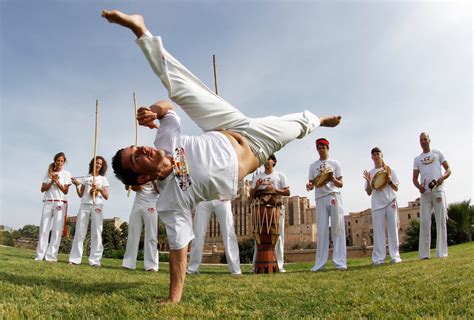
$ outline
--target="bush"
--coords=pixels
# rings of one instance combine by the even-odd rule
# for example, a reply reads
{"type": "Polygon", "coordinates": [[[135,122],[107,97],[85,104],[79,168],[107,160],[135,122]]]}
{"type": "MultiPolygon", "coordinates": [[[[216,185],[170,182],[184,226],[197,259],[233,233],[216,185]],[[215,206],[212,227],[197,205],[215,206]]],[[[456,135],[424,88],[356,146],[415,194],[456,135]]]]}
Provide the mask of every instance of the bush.
{"type": "Polygon", "coordinates": [[[243,263],[252,263],[254,251],[254,239],[249,239],[239,242],[239,252],[240,262],[243,263]]]}
{"type": "Polygon", "coordinates": [[[14,243],[12,235],[10,232],[2,230],[1,232],[0,230],[0,244],[4,245],[5,246],[9,246],[13,247],[14,245],[14,243]]]}

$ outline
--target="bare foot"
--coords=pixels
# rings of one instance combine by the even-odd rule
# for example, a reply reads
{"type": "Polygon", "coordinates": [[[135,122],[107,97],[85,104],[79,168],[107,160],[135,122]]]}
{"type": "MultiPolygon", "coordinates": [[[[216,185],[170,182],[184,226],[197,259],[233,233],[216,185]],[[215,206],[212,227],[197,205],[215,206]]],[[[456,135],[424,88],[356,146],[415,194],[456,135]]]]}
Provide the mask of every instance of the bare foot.
{"type": "Polygon", "coordinates": [[[325,127],[336,127],[340,122],[342,117],[340,116],[333,116],[331,117],[322,117],[320,120],[320,126],[325,127]]]}
{"type": "Polygon", "coordinates": [[[176,304],[179,302],[174,302],[169,299],[160,299],[159,302],[160,305],[169,305],[176,304]]]}
{"type": "Polygon", "coordinates": [[[113,23],[129,28],[139,39],[147,30],[147,29],[144,23],[144,18],[140,15],[128,15],[117,10],[103,10],[101,15],[111,23],[113,23]]]}

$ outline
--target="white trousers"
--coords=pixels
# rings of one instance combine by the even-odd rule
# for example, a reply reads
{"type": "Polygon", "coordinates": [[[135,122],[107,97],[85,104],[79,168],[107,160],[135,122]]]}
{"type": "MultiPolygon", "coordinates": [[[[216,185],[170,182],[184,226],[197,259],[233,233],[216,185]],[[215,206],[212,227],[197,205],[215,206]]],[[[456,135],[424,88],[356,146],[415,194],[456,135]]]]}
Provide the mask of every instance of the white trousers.
{"type": "Polygon", "coordinates": [[[231,201],[212,200],[200,202],[196,207],[194,221],[194,233],[195,237],[191,245],[191,250],[188,268],[188,272],[193,273],[198,271],[202,260],[203,250],[207,229],[212,213],[214,212],[219,223],[225,250],[229,271],[233,274],[241,274],[239,251],[237,237],[235,233],[235,227],[231,207],[231,201]]]}
{"type": "Polygon", "coordinates": [[[143,225],[144,227],[144,269],[158,271],[159,267],[158,265],[159,259],[157,247],[158,225],[158,217],[154,203],[146,205],[134,203],[129,220],[128,233],[128,237],[124,256],[122,266],[129,269],[136,269],[136,264],[139,244],[143,225]]]}
{"type": "Polygon", "coordinates": [[[44,201],[40,225],[38,243],[36,253],[36,260],[57,261],[58,253],[62,235],[67,204],[60,202],[44,201]],[[50,233],[51,231],[51,237],[49,240],[50,233]]]}
{"type": "Polygon", "coordinates": [[[311,269],[311,271],[316,271],[324,267],[328,259],[329,247],[329,219],[331,219],[331,233],[333,244],[333,254],[332,259],[336,268],[347,268],[346,247],[346,242],[344,218],[344,210],[342,206],[340,194],[335,193],[316,199],[317,231],[317,246],[315,264],[311,269]]]}
{"type": "Polygon", "coordinates": [[[207,87],[193,74],[176,59],[164,49],[160,37],[154,37],[148,32],[136,42],[142,50],[155,74],[160,78],[163,84],[168,91],[170,99],[180,106],[197,125],[204,131],[227,130],[237,132],[246,137],[253,151],[263,165],[268,156],[279,150],[288,143],[296,139],[300,139],[309,134],[321,124],[318,117],[308,111],[277,117],[273,116],[254,119],[247,117],[225,100],[218,96],[207,87]]]}
{"type": "Polygon", "coordinates": [[[372,260],[374,264],[384,263],[386,256],[386,246],[385,223],[387,220],[387,227],[389,251],[392,262],[401,262],[399,251],[398,224],[398,210],[397,203],[395,200],[384,208],[376,210],[372,210],[372,219],[374,242],[372,256],[372,260]]]}
{"type": "MultiPolygon", "coordinates": [[[[280,233],[276,243],[275,246],[275,254],[277,262],[278,268],[280,272],[284,270],[284,240],[285,218],[285,207],[281,206],[279,222],[279,229],[280,233]]],[[[254,251],[252,264],[253,270],[255,267],[255,263],[256,259],[257,251],[258,250],[256,242],[254,244],[254,251]]]]}
{"type": "Polygon", "coordinates": [[[437,192],[433,192],[421,194],[420,199],[421,208],[420,209],[420,224],[419,247],[419,258],[421,259],[430,257],[431,232],[431,216],[434,210],[437,237],[436,242],[436,257],[448,257],[447,232],[446,222],[447,220],[447,210],[445,196],[444,192],[439,191],[437,192]]]}
{"type": "Polygon", "coordinates": [[[102,204],[81,204],[77,218],[75,233],[73,242],[69,258],[69,262],[76,264],[80,264],[82,260],[83,248],[83,243],[87,234],[87,228],[89,223],[89,219],[91,219],[91,236],[90,253],[88,261],[90,265],[100,265],[103,252],[102,236],[103,224],[103,217],[102,204]]]}

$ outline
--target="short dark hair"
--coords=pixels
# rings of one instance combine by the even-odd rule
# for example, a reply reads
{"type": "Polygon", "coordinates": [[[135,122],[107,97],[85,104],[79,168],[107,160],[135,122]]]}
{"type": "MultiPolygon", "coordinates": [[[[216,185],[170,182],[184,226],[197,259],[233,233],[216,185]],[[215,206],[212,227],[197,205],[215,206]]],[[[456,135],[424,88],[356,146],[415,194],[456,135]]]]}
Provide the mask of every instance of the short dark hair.
{"type": "Polygon", "coordinates": [[[270,155],[268,158],[268,160],[272,160],[274,161],[274,165],[272,166],[274,167],[276,166],[277,160],[274,154],[270,155]]]}
{"type": "MultiPolygon", "coordinates": [[[[108,168],[107,161],[101,156],[96,156],[96,160],[98,159],[102,160],[102,166],[99,172],[99,175],[104,176],[108,168]]],[[[92,158],[89,164],[89,174],[93,174],[94,170],[94,158],[92,158]]]]}
{"type": "Polygon", "coordinates": [[[380,153],[382,153],[381,149],[377,147],[375,147],[371,150],[371,154],[373,154],[377,152],[380,153]]]}
{"type": "Polygon", "coordinates": [[[121,162],[122,158],[121,156],[124,149],[119,149],[115,155],[112,159],[112,165],[114,172],[115,175],[123,184],[128,185],[139,185],[138,179],[139,175],[131,170],[132,169],[124,169],[121,162]]]}

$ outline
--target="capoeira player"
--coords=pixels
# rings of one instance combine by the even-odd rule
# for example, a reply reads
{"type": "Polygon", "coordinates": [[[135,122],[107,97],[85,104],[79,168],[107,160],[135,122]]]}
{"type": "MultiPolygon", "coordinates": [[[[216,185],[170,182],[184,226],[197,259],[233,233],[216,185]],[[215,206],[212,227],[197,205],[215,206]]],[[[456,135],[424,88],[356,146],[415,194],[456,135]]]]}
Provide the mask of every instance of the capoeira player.
{"type": "MultiPolygon", "coordinates": [[[[156,272],[159,268],[158,262],[159,259],[157,247],[158,227],[158,216],[155,208],[157,199],[159,194],[155,181],[150,181],[145,184],[131,187],[136,193],[134,203],[130,215],[128,229],[128,235],[125,253],[123,258],[122,267],[129,269],[136,269],[136,264],[139,244],[142,231],[142,227],[144,227],[144,269],[147,271],[156,272]]],[[[128,186],[125,187],[128,191],[128,186]]]]}
{"type": "Polygon", "coordinates": [[[81,264],[83,251],[83,243],[86,237],[89,220],[91,220],[91,233],[90,252],[88,261],[90,266],[100,267],[103,251],[102,237],[103,223],[103,201],[109,199],[109,183],[105,175],[107,168],[107,161],[102,157],[97,155],[94,169],[94,158],[89,162],[89,174],[82,178],[72,178],[72,182],[76,187],[76,191],[81,200],[80,208],[77,217],[74,239],[69,257],[69,265],[76,265],[81,264]]]}
{"type": "Polygon", "coordinates": [[[371,157],[374,163],[374,167],[370,172],[366,170],[362,173],[365,180],[365,189],[367,193],[371,198],[372,225],[373,225],[374,240],[372,256],[372,261],[374,265],[379,265],[385,263],[386,251],[385,220],[387,221],[388,241],[390,255],[392,264],[401,262],[399,251],[398,224],[398,207],[395,194],[398,190],[399,181],[394,170],[384,164],[382,152],[377,146],[371,150],[371,157]],[[383,171],[387,172],[385,179],[387,184],[381,189],[377,190],[372,188],[373,180],[377,173],[383,171]]]}
{"type": "Polygon", "coordinates": [[[212,200],[210,201],[202,201],[196,206],[194,220],[194,238],[191,244],[191,249],[189,262],[187,270],[187,274],[195,274],[199,273],[199,268],[202,260],[203,250],[207,229],[212,213],[214,212],[220,226],[227,262],[229,270],[232,275],[241,275],[239,252],[237,237],[235,233],[235,229],[230,200],[212,200]]]}
{"type": "Polygon", "coordinates": [[[436,257],[443,258],[448,256],[447,235],[446,222],[448,218],[447,213],[447,209],[443,183],[451,174],[451,170],[447,161],[442,153],[437,150],[431,150],[430,145],[431,140],[427,132],[422,132],[419,138],[420,144],[423,151],[419,156],[414,159],[413,174],[413,183],[419,190],[421,194],[420,199],[420,223],[419,246],[419,259],[427,259],[430,257],[431,229],[431,219],[432,211],[434,211],[436,226],[436,257]],[[441,167],[443,167],[445,171],[443,175],[441,167]]]}
{"type": "MultiPolygon", "coordinates": [[[[261,173],[255,176],[252,182],[252,188],[249,192],[253,198],[256,190],[261,190],[265,189],[270,191],[273,190],[280,196],[290,196],[290,191],[288,181],[286,176],[284,173],[273,170],[277,162],[276,158],[272,153],[264,164],[264,172],[261,173]]],[[[284,238],[285,216],[285,206],[281,204],[279,223],[279,229],[280,233],[277,241],[275,245],[275,253],[279,272],[287,272],[284,268],[284,238]]],[[[255,245],[253,259],[253,268],[255,268],[255,263],[257,252],[257,247],[255,245]]]]}
{"type": "Polygon", "coordinates": [[[38,242],[35,260],[40,261],[44,259],[50,262],[56,262],[57,258],[63,230],[65,216],[67,212],[67,202],[66,195],[71,184],[71,174],[67,171],[63,170],[63,166],[67,160],[64,152],[59,152],[54,157],[54,162],[50,164],[41,187],[41,192],[44,192],[43,201],[43,210],[41,218],[38,242]],[[50,233],[51,231],[51,238],[48,244],[50,233]]]}
{"type": "Polygon", "coordinates": [[[126,184],[134,185],[157,179],[160,193],[157,203],[157,208],[160,218],[165,224],[170,248],[170,292],[168,301],[178,303],[181,299],[186,271],[187,247],[193,237],[191,210],[201,201],[218,200],[229,200],[236,194],[238,182],[255,170],[272,154],[293,140],[305,137],[320,125],[333,127],[339,124],[341,116],[318,118],[309,111],[278,117],[269,117],[256,119],[248,118],[222,98],[216,95],[178,61],[165,50],[160,37],[153,37],[147,29],[141,16],[124,14],[118,11],[103,11],[102,15],[110,22],[118,24],[130,29],[138,38],[137,43],[145,55],[151,67],[168,91],[170,98],[184,110],[205,133],[199,136],[181,136],[179,118],[170,102],[162,101],[138,110],[137,119],[141,125],[157,128],[153,121],[159,118],[160,122],[155,141],[155,148],[131,146],[118,151],[113,160],[113,165],[116,176],[126,184]]]}
{"type": "Polygon", "coordinates": [[[338,161],[329,157],[329,141],[324,138],[316,139],[316,148],[320,158],[317,161],[310,165],[308,178],[309,182],[305,185],[308,191],[315,189],[315,193],[317,222],[317,231],[318,237],[315,264],[310,271],[317,271],[324,267],[328,259],[329,245],[329,219],[331,219],[331,231],[333,243],[333,254],[332,259],[336,269],[342,270],[347,269],[345,228],[344,221],[344,212],[341,199],[340,190],[343,186],[342,172],[340,164],[338,161]],[[327,183],[317,188],[314,183],[316,177],[326,171],[330,172],[327,183]]]}

